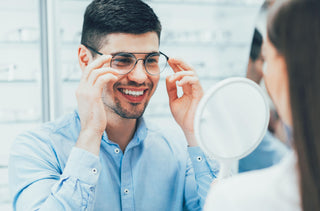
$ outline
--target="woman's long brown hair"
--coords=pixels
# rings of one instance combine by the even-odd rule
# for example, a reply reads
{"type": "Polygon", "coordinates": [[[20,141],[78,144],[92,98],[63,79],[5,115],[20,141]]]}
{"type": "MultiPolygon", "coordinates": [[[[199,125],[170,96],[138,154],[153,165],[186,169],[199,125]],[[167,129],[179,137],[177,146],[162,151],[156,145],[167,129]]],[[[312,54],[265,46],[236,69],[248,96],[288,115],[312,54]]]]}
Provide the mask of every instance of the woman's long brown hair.
{"type": "Polygon", "coordinates": [[[294,144],[298,157],[298,164],[300,183],[300,191],[302,203],[302,207],[304,211],[311,211],[320,210],[320,1],[312,0],[289,0],[275,5],[273,9],[269,14],[267,31],[269,39],[280,54],[284,56],[287,66],[289,81],[290,99],[293,123],[293,134],[294,144]]]}
{"type": "Polygon", "coordinates": [[[293,125],[293,136],[295,148],[298,156],[298,164],[300,183],[300,191],[302,203],[302,207],[304,211],[311,211],[320,210],[320,1],[310,0],[289,0],[276,5],[270,13],[268,21],[268,37],[279,53],[283,55],[286,61],[289,79],[290,100],[292,113],[293,125]]]}

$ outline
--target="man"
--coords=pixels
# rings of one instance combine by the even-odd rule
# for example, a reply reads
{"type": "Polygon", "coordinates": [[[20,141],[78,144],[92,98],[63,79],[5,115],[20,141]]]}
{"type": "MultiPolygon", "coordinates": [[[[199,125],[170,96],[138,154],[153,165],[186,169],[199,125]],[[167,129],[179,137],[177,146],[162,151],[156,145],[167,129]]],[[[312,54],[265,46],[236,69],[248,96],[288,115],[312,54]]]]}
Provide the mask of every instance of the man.
{"type": "Polygon", "coordinates": [[[263,75],[263,68],[264,60],[261,50],[263,42],[263,38],[260,32],[255,28],[254,31],[251,47],[248,64],[246,77],[252,80],[256,83],[258,84],[261,82],[263,75]]]}
{"type": "Polygon", "coordinates": [[[78,107],[77,111],[54,122],[47,123],[38,129],[19,135],[13,145],[9,163],[10,188],[13,195],[13,210],[113,210],[160,210],[201,210],[209,185],[214,177],[213,169],[209,165],[203,153],[196,145],[193,128],[194,111],[203,93],[197,77],[192,68],[176,58],[167,61],[175,73],[166,79],[167,88],[172,115],[183,130],[189,145],[188,150],[177,140],[170,140],[168,135],[160,133],[156,128],[145,124],[142,115],[158,84],[160,73],[168,58],[159,51],[159,45],[161,26],[157,17],[149,6],[139,0],[95,0],[87,7],[84,17],[81,45],[78,50],[78,57],[82,75],[76,94],[78,107]],[[184,94],[178,98],[177,93],[177,85],[182,87],[184,94]]]}
{"type": "MultiPolygon", "coordinates": [[[[280,123],[281,123],[279,119],[272,118],[276,112],[274,109],[270,109],[270,117],[269,127],[266,133],[258,147],[250,154],[244,158],[239,161],[239,172],[243,172],[260,169],[266,168],[276,164],[284,157],[289,150],[283,143],[278,140],[278,137],[276,137],[271,133],[275,133],[275,129],[279,132],[281,128],[274,127],[280,123]]],[[[263,69],[264,59],[261,50],[263,42],[263,38],[260,32],[255,28],[251,47],[249,59],[247,71],[247,78],[252,79],[255,83],[259,84],[263,78],[263,69]]]]}

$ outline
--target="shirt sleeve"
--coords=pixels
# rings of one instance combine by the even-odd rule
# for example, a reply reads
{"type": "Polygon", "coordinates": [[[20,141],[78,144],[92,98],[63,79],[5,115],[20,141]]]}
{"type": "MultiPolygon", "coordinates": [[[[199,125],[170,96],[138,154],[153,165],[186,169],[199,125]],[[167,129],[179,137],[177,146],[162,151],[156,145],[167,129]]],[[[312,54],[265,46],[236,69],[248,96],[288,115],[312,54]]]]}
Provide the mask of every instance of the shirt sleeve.
{"type": "Polygon", "coordinates": [[[189,157],[187,165],[186,174],[185,187],[185,210],[202,210],[204,205],[207,194],[210,188],[210,186],[218,171],[218,167],[214,164],[209,163],[207,158],[203,152],[199,147],[188,147],[189,157]]]}
{"type": "Polygon", "coordinates": [[[274,165],[279,163],[282,159],[290,150],[281,142],[276,138],[268,131],[267,131],[265,136],[264,137],[261,142],[255,150],[247,156],[239,161],[239,171],[240,173],[248,171],[256,170],[266,168],[274,165]]]}
{"type": "Polygon", "coordinates": [[[101,166],[99,157],[89,152],[79,148],[73,147],[69,155],[65,168],[61,170],[54,152],[47,143],[27,136],[19,136],[15,142],[12,148],[9,161],[9,186],[13,199],[13,209],[18,211],[23,210],[43,210],[47,211],[68,210],[93,210],[95,195],[95,188],[100,172],[101,166]]]}

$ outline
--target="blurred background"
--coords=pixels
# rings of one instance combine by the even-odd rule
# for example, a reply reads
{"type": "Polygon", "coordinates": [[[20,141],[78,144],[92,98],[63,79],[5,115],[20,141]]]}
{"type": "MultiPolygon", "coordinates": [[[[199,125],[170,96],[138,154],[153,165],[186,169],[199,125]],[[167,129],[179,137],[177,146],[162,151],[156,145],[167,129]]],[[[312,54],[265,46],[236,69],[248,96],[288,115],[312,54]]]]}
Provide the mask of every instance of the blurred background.
{"type": "MultiPolygon", "coordinates": [[[[0,5],[0,18],[1,22],[0,37],[0,97],[1,101],[0,108],[0,211],[12,210],[9,197],[7,169],[10,146],[15,137],[21,132],[35,127],[43,122],[53,120],[66,113],[73,111],[76,107],[75,93],[81,73],[77,59],[77,49],[79,45],[84,11],[90,0],[15,0],[5,1],[1,0],[0,5]]],[[[160,50],[169,56],[181,58],[196,69],[203,87],[205,91],[217,82],[225,78],[238,76],[245,77],[248,63],[249,53],[255,25],[259,22],[258,13],[262,4],[262,0],[145,0],[153,8],[162,22],[163,30],[161,39],[160,50]]],[[[158,88],[145,113],[146,121],[154,121],[167,127],[177,127],[170,113],[165,85],[165,76],[172,73],[172,69],[168,69],[161,77],[158,88]]]]}

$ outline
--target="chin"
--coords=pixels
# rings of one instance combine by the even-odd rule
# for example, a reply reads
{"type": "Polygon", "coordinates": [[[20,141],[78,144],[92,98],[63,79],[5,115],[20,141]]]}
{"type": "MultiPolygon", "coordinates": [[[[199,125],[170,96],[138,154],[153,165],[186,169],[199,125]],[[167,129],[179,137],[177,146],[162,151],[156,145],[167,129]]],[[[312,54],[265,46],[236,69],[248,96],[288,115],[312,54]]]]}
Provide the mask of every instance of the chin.
{"type": "Polygon", "coordinates": [[[147,103],[143,105],[141,104],[131,104],[130,108],[124,108],[117,103],[116,106],[116,108],[112,109],[121,117],[127,119],[136,119],[140,118],[143,114],[147,105],[147,103]],[[142,106],[142,108],[137,108],[140,106],[142,106]]]}
{"type": "Polygon", "coordinates": [[[144,112],[137,112],[133,113],[125,112],[116,112],[119,116],[125,119],[137,119],[141,117],[142,116],[144,112]]]}

